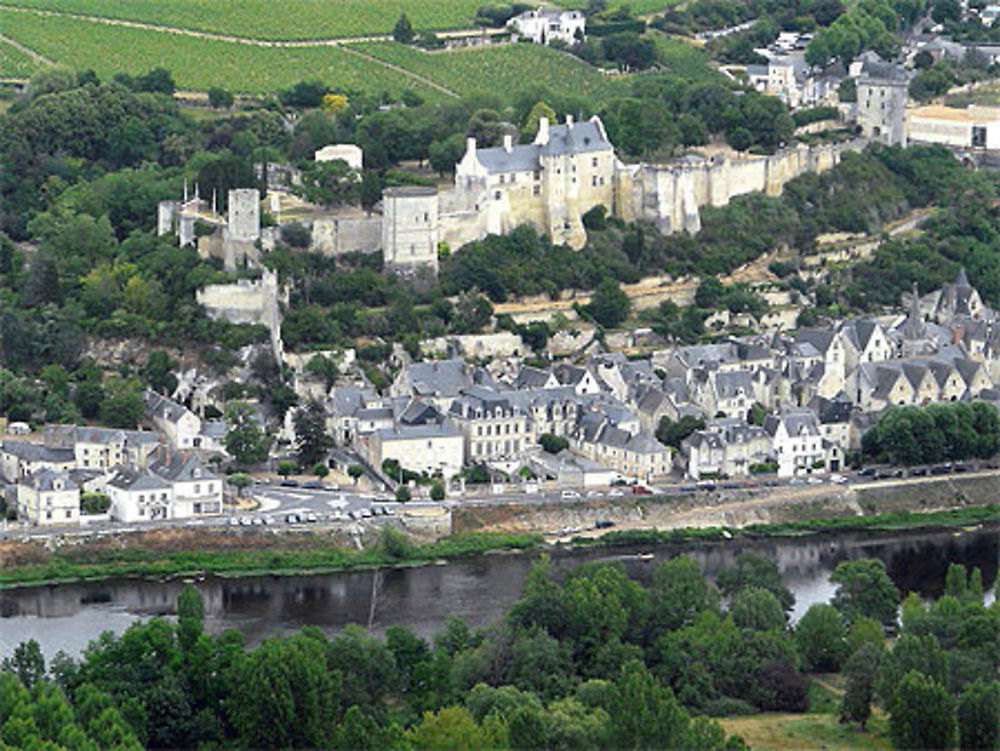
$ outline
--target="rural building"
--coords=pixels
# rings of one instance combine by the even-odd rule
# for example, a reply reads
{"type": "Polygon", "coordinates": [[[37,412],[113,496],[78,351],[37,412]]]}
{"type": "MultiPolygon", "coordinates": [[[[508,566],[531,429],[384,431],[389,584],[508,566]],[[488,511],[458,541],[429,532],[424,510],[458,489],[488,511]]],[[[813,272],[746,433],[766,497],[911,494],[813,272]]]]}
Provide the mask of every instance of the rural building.
{"type": "Polygon", "coordinates": [[[537,44],[549,45],[553,40],[569,45],[585,40],[586,16],[579,10],[538,9],[522,12],[510,20],[507,26],[518,36],[528,39],[537,44]]]}
{"type": "Polygon", "coordinates": [[[971,105],[964,109],[935,105],[931,105],[908,110],[906,117],[907,141],[911,143],[936,144],[951,147],[966,149],[970,148],[1000,151],[1000,108],[971,105]]]}
{"type": "Polygon", "coordinates": [[[68,472],[48,469],[41,469],[19,480],[17,487],[17,508],[18,518],[37,526],[75,524],[79,522],[80,508],[80,488],[70,477],[68,472]]]}

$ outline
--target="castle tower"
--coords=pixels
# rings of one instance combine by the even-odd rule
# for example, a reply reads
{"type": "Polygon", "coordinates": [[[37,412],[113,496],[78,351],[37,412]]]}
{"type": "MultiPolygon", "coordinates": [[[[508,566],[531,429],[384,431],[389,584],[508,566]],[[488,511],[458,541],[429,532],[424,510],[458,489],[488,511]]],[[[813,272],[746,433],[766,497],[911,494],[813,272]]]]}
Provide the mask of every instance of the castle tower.
{"type": "Polygon", "coordinates": [[[256,242],[260,237],[260,194],[258,189],[236,189],[228,191],[228,236],[230,240],[248,242],[256,242]]]}
{"type": "Polygon", "coordinates": [[[413,272],[420,268],[431,268],[436,275],[438,268],[437,250],[439,238],[439,216],[437,192],[435,188],[419,186],[388,187],[383,192],[382,247],[386,266],[405,273],[413,272]]]}

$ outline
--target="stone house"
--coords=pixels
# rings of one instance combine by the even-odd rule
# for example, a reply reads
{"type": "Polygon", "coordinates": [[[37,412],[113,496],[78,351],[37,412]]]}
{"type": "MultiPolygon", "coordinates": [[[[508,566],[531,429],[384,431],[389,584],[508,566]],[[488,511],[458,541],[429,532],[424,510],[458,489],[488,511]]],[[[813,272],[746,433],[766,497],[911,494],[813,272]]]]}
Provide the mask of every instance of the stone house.
{"type": "Polygon", "coordinates": [[[62,471],[76,468],[76,456],[71,448],[53,448],[45,445],[16,441],[4,441],[0,447],[0,472],[7,483],[14,483],[31,474],[44,470],[62,471]]]}
{"type": "Polygon", "coordinates": [[[38,470],[19,479],[16,490],[18,518],[37,526],[78,524],[80,516],[80,490],[67,471],[56,471],[48,468],[38,470]]]}
{"type": "Polygon", "coordinates": [[[763,427],[772,440],[774,456],[778,463],[778,477],[787,477],[808,474],[814,471],[813,466],[821,462],[825,465],[827,461],[828,448],[824,446],[824,441],[816,414],[805,408],[788,408],[775,415],[768,415],[765,419],[763,427]]]}
{"type": "Polygon", "coordinates": [[[637,481],[650,482],[668,475],[671,470],[671,449],[658,442],[653,436],[645,432],[631,433],[615,425],[605,416],[595,412],[582,419],[570,437],[571,446],[586,457],[618,472],[621,477],[637,481]]]}
{"type": "Polygon", "coordinates": [[[155,392],[147,389],[143,396],[147,419],[166,437],[171,448],[177,450],[188,450],[201,447],[200,435],[202,426],[201,418],[179,403],[155,392]]]}
{"type": "Polygon", "coordinates": [[[449,419],[439,424],[417,425],[397,425],[387,428],[380,428],[373,433],[368,444],[368,460],[370,465],[380,468],[385,460],[392,459],[398,462],[401,467],[416,472],[423,472],[432,475],[440,473],[446,480],[461,472],[465,458],[465,439],[461,431],[449,419]]]}
{"type": "Polygon", "coordinates": [[[681,453],[685,461],[687,476],[696,480],[706,475],[721,477],[732,477],[747,476],[752,465],[766,462],[772,454],[772,442],[768,433],[758,426],[750,425],[739,419],[726,419],[716,421],[705,429],[696,431],[681,443],[681,453]]]}
{"type": "Polygon", "coordinates": [[[452,403],[449,416],[462,433],[465,444],[465,456],[468,461],[476,463],[515,458],[521,455],[530,441],[527,416],[503,394],[479,386],[466,391],[452,403]]]}

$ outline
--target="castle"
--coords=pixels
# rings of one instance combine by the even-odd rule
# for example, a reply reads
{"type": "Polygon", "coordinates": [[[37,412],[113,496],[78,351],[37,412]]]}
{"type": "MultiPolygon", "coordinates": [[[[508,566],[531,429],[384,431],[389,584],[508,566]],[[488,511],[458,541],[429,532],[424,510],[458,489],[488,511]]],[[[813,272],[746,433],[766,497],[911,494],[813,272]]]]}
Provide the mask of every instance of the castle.
{"type": "MultiPolygon", "coordinates": [[[[626,164],[619,159],[599,117],[579,122],[568,116],[563,124],[553,124],[541,117],[537,134],[530,144],[515,144],[509,135],[500,147],[482,148],[470,137],[464,155],[456,166],[453,186],[446,190],[422,186],[389,187],[383,193],[382,212],[368,217],[316,218],[312,221],[312,250],[330,254],[383,251],[386,268],[405,275],[437,272],[439,250],[455,251],[490,234],[507,234],[519,225],[530,225],[556,243],[580,250],[587,241],[582,216],[593,207],[604,206],[610,215],[626,221],[650,220],[664,233],[700,231],[700,206],[723,206],[736,196],[757,191],[777,196],[787,181],[807,172],[821,172],[836,165],[844,151],[860,149],[864,141],[789,147],[772,155],[706,156],[691,154],[660,164],[626,164]]],[[[260,231],[260,194],[255,188],[228,192],[228,216],[223,218],[198,197],[160,204],[158,233],[177,232],[181,246],[196,244],[201,255],[221,258],[228,269],[246,261],[257,262],[260,248],[269,249],[276,240],[273,228],[260,231]],[[196,220],[216,229],[210,234],[196,237],[196,220]]]]}

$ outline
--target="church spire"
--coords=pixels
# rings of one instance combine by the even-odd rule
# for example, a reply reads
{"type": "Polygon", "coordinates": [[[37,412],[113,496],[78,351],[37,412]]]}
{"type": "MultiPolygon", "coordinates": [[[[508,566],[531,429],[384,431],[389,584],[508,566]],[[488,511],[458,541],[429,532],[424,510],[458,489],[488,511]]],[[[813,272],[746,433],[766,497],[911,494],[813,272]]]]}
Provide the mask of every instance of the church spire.
{"type": "Polygon", "coordinates": [[[915,340],[924,338],[925,332],[925,328],[923,320],[923,316],[920,309],[920,299],[916,282],[912,288],[911,300],[909,310],[906,321],[903,327],[903,335],[906,340],[915,340]]]}

